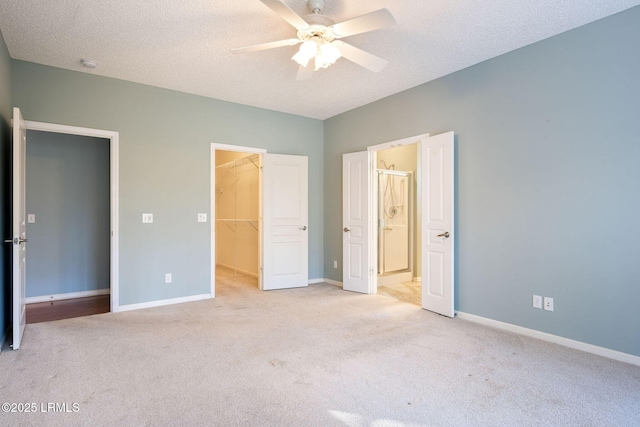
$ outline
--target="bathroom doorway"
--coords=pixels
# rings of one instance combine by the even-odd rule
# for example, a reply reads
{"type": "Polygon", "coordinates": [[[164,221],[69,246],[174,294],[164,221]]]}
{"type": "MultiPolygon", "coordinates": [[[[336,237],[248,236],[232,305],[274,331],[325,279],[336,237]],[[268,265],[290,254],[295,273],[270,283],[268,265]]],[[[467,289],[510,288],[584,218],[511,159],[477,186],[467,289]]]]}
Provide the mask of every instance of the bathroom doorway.
{"type": "Polygon", "coordinates": [[[417,223],[419,216],[417,211],[418,163],[418,143],[413,143],[379,150],[375,152],[376,178],[375,182],[377,198],[375,198],[377,218],[377,234],[376,238],[377,254],[377,293],[420,306],[421,302],[421,287],[419,247],[419,235],[417,223]]]}

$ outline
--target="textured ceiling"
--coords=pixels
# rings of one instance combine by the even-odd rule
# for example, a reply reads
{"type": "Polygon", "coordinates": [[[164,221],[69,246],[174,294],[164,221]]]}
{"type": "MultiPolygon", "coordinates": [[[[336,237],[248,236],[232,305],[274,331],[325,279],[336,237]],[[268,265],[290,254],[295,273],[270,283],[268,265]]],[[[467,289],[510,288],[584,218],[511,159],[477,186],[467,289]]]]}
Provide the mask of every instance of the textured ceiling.
{"type": "MultiPolygon", "coordinates": [[[[246,54],[232,54],[230,48],[295,37],[295,30],[259,0],[0,0],[0,28],[12,58],[73,70],[111,77],[313,118],[324,119],[437,78],[507,52],[640,4],[640,0],[409,0],[401,1],[379,0],[327,0],[323,13],[340,22],[380,8],[388,8],[396,18],[396,26],[346,38],[347,42],[390,61],[381,73],[373,73],[344,59],[325,70],[319,70],[309,81],[295,81],[297,66],[290,58],[297,48],[287,47],[246,54]],[[80,65],[81,57],[98,62],[98,68],[89,71],[80,65]]],[[[306,0],[284,0],[286,4],[300,15],[307,14],[306,0]]]]}

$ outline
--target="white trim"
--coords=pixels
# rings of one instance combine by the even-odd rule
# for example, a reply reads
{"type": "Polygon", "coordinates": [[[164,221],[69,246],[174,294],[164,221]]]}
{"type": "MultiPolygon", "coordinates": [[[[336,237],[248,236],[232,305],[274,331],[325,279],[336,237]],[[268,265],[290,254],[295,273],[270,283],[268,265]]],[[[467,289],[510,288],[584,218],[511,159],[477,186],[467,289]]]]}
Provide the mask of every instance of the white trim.
{"type": "Polygon", "coordinates": [[[341,287],[343,287],[343,282],[338,281],[326,278],[323,278],[322,281],[329,284],[341,287]]]}
{"type": "Polygon", "coordinates": [[[367,147],[367,151],[371,152],[375,152],[386,149],[396,147],[407,145],[415,144],[420,142],[424,139],[429,137],[430,134],[426,133],[428,134],[424,134],[406,138],[383,143],[367,147]]]}
{"type": "Polygon", "coordinates": [[[309,285],[313,284],[317,284],[325,282],[326,279],[322,278],[318,278],[316,279],[309,279],[308,282],[309,285]]]}
{"type": "MultiPolygon", "coordinates": [[[[210,220],[210,285],[210,294],[213,299],[215,296],[215,276],[216,256],[215,252],[216,246],[215,232],[216,222],[216,209],[215,202],[216,196],[215,192],[216,162],[216,158],[215,154],[216,150],[262,154],[267,153],[266,149],[243,146],[238,146],[227,144],[211,143],[210,148],[210,212],[209,216],[210,220]]],[[[261,240],[259,237],[260,244],[261,246],[261,240]]],[[[261,254],[261,247],[259,249],[261,254]]]]}
{"type": "Polygon", "coordinates": [[[637,356],[598,346],[547,333],[503,322],[479,316],[457,311],[458,318],[491,327],[538,339],[593,354],[623,362],[635,365],[640,366],[640,356],[637,356]]]}
{"type": "Polygon", "coordinates": [[[119,307],[119,311],[122,312],[143,309],[163,306],[184,303],[189,302],[193,302],[213,298],[212,294],[200,294],[198,295],[169,299],[152,301],[143,303],[132,304],[122,305],[119,307]]]}
{"type": "Polygon", "coordinates": [[[81,298],[110,294],[110,289],[100,289],[96,290],[85,291],[48,295],[38,296],[32,297],[28,297],[24,300],[26,304],[30,304],[46,302],[63,300],[81,298]]]}
{"type": "Polygon", "coordinates": [[[77,135],[110,139],[110,217],[111,231],[110,254],[110,274],[111,312],[115,312],[119,311],[119,132],[56,124],[32,121],[25,121],[27,130],[32,130],[77,135]]]}

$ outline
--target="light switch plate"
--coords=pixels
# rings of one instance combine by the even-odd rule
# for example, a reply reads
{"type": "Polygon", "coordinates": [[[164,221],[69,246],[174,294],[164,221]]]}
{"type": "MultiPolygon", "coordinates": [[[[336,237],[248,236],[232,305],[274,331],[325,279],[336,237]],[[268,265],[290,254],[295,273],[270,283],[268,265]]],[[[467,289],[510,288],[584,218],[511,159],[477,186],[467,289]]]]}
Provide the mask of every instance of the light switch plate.
{"type": "Polygon", "coordinates": [[[542,296],[538,295],[533,295],[533,308],[541,309],[543,300],[542,301],[542,296]]]}
{"type": "Polygon", "coordinates": [[[207,222],[207,214],[205,213],[198,213],[197,217],[197,221],[202,223],[207,222]]]}
{"type": "Polygon", "coordinates": [[[151,213],[143,213],[142,216],[142,223],[153,223],[153,214],[151,213]]]}
{"type": "Polygon", "coordinates": [[[27,222],[30,223],[35,223],[36,221],[35,214],[28,214],[27,217],[27,222]]]}

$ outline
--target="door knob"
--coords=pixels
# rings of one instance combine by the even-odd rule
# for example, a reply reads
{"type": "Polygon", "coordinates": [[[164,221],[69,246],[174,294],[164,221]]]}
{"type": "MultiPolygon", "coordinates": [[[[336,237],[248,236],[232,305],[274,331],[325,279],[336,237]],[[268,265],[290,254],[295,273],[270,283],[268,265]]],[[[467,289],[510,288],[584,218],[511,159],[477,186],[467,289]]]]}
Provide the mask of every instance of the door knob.
{"type": "Polygon", "coordinates": [[[441,237],[448,238],[450,237],[450,235],[448,231],[445,232],[441,234],[437,235],[437,237],[441,237]]]}
{"type": "Polygon", "coordinates": [[[307,226],[301,226],[303,227],[299,227],[299,229],[305,231],[307,230],[307,226]]]}
{"type": "Polygon", "coordinates": [[[349,232],[352,231],[348,228],[346,227],[342,230],[345,232],[349,232]]]}

